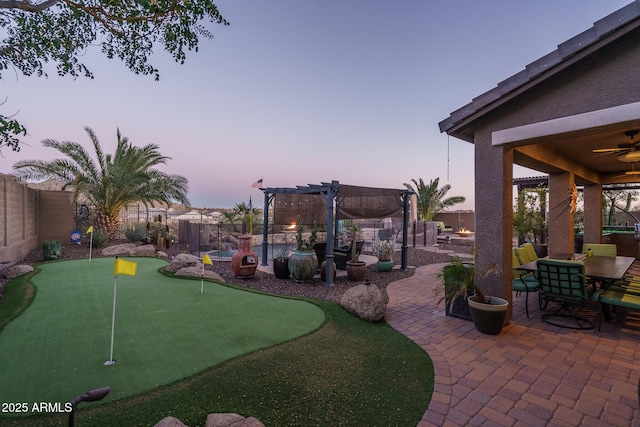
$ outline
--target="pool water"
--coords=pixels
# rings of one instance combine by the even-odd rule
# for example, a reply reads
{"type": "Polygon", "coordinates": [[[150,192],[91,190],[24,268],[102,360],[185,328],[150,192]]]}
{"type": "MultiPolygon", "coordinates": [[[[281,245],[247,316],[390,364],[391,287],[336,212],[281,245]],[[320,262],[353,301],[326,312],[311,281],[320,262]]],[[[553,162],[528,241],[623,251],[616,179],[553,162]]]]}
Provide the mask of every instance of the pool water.
{"type": "MultiPolygon", "coordinates": [[[[276,255],[282,251],[288,251],[294,248],[294,245],[290,244],[280,243],[275,244],[268,244],[268,250],[267,255],[268,259],[273,259],[274,250],[276,255]]],[[[222,259],[231,258],[238,250],[215,250],[207,253],[211,259],[222,259]]],[[[252,250],[261,257],[262,255],[262,245],[260,244],[252,247],[252,250]]]]}

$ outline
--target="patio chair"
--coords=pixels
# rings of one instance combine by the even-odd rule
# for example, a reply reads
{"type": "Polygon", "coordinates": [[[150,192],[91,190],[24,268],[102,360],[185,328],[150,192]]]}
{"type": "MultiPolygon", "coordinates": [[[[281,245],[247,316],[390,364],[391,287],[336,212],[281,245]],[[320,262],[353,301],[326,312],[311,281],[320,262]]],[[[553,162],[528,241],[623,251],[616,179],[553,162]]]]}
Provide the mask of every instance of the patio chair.
{"type": "Polygon", "coordinates": [[[318,242],[314,244],[313,248],[316,254],[316,255],[318,262],[318,268],[320,268],[322,263],[325,261],[326,253],[326,242],[318,242]]]}
{"type": "MultiPolygon", "coordinates": [[[[344,246],[340,248],[334,249],[334,260],[337,269],[342,270],[346,270],[346,262],[350,260],[351,258],[352,247],[353,241],[348,245],[344,246]]],[[[363,247],[364,241],[356,241],[356,254],[359,255],[363,247]]]]}
{"type": "Polygon", "coordinates": [[[545,322],[555,326],[573,329],[594,329],[594,323],[580,316],[573,311],[573,306],[585,307],[591,299],[592,289],[586,285],[584,263],[576,261],[565,261],[545,259],[539,259],[537,263],[538,267],[538,278],[540,286],[540,296],[546,301],[553,301],[559,303],[559,308],[553,312],[542,314],[541,319],[545,322]],[[569,318],[575,322],[575,326],[569,323],[556,321],[554,317],[569,318]]]}
{"type": "Polygon", "coordinates": [[[532,261],[535,261],[539,258],[532,243],[526,243],[517,248],[516,255],[520,263],[521,264],[525,264],[532,261]]]}
{"type": "Polygon", "coordinates": [[[622,290],[622,291],[608,289],[604,289],[593,295],[593,299],[599,302],[601,307],[599,319],[598,331],[602,330],[601,329],[602,320],[604,317],[607,321],[611,318],[608,309],[609,306],[618,307],[623,307],[631,310],[640,311],[640,295],[636,292],[622,290]]]}
{"type": "Polygon", "coordinates": [[[381,229],[379,230],[378,231],[378,240],[383,241],[389,240],[389,230],[387,229],[381,229]]]}
{"type": "MultiPolygon", "coordinates": [[[[516,254],[517,247],[512,252],[512,258],[513,276],[512,289],[516,292],[516,296],[525,291],[525,306],[527,318],[529,318],[528,301],[528,294],[531,292],[539,292],[539,284],[538,280],[532,272],[527,273],[527,272],[517,270],[517,267],[521,265],[516,254]]],[[[542,309],[542,303],[540,298],[540,294],[538,294],[538,302],[541,309],[542,309]]]]}
{"type": "Polygon", "coordinates": [[[583,243],[583,254],[587,254],[588,250],[591,249],[593,256],[617,256],[617,246],[614,244],[599,244],[583,243]]]}

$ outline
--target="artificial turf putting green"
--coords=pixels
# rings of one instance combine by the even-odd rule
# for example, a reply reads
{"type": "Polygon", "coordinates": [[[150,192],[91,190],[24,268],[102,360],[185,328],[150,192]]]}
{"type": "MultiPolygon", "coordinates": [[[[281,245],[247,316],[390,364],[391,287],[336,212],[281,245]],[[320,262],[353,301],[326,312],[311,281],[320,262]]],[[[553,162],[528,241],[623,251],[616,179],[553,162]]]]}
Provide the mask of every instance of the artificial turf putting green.
{"type": "Polygon", "coordinates": [[[237,356],[293,339],[311,332],[323,324],[325,317],[323,310],[312,303],[248,292],[209,282],[204,283],[205,294],[200,295],[200,280],[183,280],[167,277],[156,271],[167,262],[151,258],[126,258],[138,263],[136,276],[119,275],[117,279],[117,297],[114,348],[115,365],[103,366],[109,358],[114,287],[113,258],[96,258],[91,261],[77,260],[42,264],[32,281],[37,286],[37,295],[31,306],[0,332],[0,402],[65,402],[89,390],[106,386],[113,388],[104,401],[130,396],[189,376],[237,356]]]}

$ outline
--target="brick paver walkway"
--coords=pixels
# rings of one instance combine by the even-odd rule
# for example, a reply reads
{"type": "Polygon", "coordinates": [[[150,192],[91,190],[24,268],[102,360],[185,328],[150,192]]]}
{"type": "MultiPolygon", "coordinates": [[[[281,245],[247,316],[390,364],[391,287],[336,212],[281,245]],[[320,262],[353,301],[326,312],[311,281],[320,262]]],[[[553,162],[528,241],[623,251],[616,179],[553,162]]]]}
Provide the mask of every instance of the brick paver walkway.
{"type": "Polygon", "coordinates": [[[529,305],[531,318],[527,319],[524,310],[524,295],[514,297],[514,318],[497,337],[478,333],[471,322],[445,316],[443,306],[436,307],[437,298],[432,295],[437,284],[433,277],[441,265],[420,266],[412,277],[391,284],[386,288],[389,296],[386,318],[387,322],[421,346],[433,360],[435,371],[435,388],[431,402],[418,426],[422,427],[433,426],[640,426],[638,387],[640,379],[640,314],[631,312],[626,318],[603,324],[601,333],[596,330],[579,331],[551,326],[541,321],[536,294],[530,295],[529,305]]]}

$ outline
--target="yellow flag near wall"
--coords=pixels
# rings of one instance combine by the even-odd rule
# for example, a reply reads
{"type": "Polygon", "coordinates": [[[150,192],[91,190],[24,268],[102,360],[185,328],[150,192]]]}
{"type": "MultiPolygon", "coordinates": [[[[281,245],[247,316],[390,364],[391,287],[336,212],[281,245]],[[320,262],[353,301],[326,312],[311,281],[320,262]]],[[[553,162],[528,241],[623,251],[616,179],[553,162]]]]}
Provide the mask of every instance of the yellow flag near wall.
{"type": "Polygon", "coordinates": [[[212,265],[213,265],[212,261],[208,255],[206,254],[203,255],[203,261],[202,259],[203,264],[212,265]]]}
{"type": "Polygon", "coordinates": [[[116,259],[114,269],[114,275],[122,274],[134,276],[136,275],[137,266],[136,262],[129,261],[121,259],[116,259]]]}
{"type": "Polygon", "coordinates": [[[87,229],[86,234],[89,234],[93,232],[93,226],[91,226],[87,229]]]}

